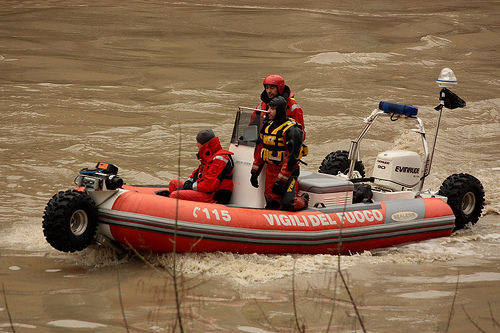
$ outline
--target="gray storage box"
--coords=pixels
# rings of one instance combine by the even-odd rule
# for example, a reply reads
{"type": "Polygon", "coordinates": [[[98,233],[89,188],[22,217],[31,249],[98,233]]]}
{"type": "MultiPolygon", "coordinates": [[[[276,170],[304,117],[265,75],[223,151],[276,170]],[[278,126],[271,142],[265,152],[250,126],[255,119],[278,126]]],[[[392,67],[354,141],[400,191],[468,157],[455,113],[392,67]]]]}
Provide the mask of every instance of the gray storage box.
{"type": "Polygon", "coordinates": [[[298,179],[299,185],[299,193],[308,192],[310,199],[309,205],[313,206],[318,203],[327,206],[332,206],[343,205],[352,203],[354,184],[347,180],[339,177],[326,174],[307,172],[309,171],[302,171],[298,179]]]}

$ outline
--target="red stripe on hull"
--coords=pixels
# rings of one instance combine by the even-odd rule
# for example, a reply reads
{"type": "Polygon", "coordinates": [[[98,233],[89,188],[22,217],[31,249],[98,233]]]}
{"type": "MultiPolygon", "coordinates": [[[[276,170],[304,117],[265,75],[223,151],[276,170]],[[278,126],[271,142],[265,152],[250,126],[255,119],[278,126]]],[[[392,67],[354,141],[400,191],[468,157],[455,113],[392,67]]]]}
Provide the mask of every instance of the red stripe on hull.
{"type": "MultiPolygon", "coordinates": [[[[310,246],[288,245],[251,244],[219,241],[200,238],[194,238],[178,236],[176,251],[180,253],[187,252],[214,252],[218,251],[245,254],[256,253],[267,254],[299,253],[304,254],[338,254],[338,244],[334,243],[310,246]]],[[[447,230],[390,237],[384,237],[384,235],[377,239],[350,242],[347,237],[341,244],[341,254],[349,254],[360,253],[367,250],[388,247],[406,243],[422,241],[427,239],[450,236],[452,229],[447,230]]],[[[121,236],[117,241],[131,246],[136,249],[158,253],[167,253],[173,251],[173,236],[147,231],[140,231],[128,228],[114,226],[115,230],[121,236]]]]}

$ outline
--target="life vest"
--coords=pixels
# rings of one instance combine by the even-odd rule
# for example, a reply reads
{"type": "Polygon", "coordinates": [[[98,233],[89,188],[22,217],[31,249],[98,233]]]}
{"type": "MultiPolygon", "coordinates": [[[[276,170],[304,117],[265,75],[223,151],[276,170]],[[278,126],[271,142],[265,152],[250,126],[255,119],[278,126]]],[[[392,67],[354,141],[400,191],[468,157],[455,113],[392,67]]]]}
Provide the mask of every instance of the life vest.
{"type": "MultiPolygon", "coordinates": [[[[286,144],[284,140],[283,134],[287,131],[294,126],[301,126],[292,118],[287,118],[286,121],[281,124],[275,128],[273,128],[273,121],[270,122],[263,130],[260,135],[261,141],[262,142],[261,157],[266,163],[278,165],[282,163],[286,157],[286,144]]],[[[303,156],[307,156],[307,152],[304,149],[304,145],[299,155],[299,159],[303,156]]]]}

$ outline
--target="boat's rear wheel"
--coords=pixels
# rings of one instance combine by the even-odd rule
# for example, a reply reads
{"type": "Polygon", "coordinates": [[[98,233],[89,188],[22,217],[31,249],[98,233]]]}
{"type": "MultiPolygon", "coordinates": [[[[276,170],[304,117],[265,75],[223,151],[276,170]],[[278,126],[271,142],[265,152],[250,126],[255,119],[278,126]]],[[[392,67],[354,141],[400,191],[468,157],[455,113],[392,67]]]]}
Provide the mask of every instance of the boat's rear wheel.
{"type": "Polygon", "coordinates": [[[76,211],[75,211],[72,216],[70,220],[70,228],[72,232],[75,236],[79,236],[83,234],[87,228],[89,222],[87,214],[84,210],[80,209],[76,211]]]}
{"type": "MultiPolygon", "coordinates": [[[[350,152],[343,150],[337,150],[337,151],[329,153],[323,160],[319,169],[319,172],[334,175],[338,175],[339,172],[344,174],[348,173],[350,165],[350,161],[348,157],[350,152]]],[[[361,177],[365,177],[365,168],[362,161],[356,161],[354,170],[358,171],[361,177]]]]}
{"type": "Polygon", "coordinates": [[[98,211],[94,202],[88,193],[72,190],[58,192],[50,199],[45,209],[42,226],[44,234],[48,243],[56,249],[65,252],[73,252],[83,250],[93,242],[97,230],[98,220],[98,211]]]}
{"type": "Polygon", "coordinates": [[[484,188],[479,180],[473,176],[469,174],[460,173],[449,176],[443,183],[438,193],[440,195],[446,196],[448,204],[452,209],[455,216],[455,226],[454,231],[464,228],[469,223],[475,224],[481,215],[484,204],[485,198],[484,188]]]}

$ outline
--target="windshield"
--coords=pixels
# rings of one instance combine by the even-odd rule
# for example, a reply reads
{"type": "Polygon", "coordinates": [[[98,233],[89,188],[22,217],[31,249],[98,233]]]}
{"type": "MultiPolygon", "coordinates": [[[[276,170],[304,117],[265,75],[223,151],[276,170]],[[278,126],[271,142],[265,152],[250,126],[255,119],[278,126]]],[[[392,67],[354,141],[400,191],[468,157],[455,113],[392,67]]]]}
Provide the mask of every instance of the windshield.
{"type": "Polygon", "coordinates": [[[259,112],[259,111],[245,110],[247,108],[239,107],[236,117],[231,142],[236,145],[243,145],[248,146],[255,147],[259,136],[260,129],[263,123],[263,117],[264,113],[259,112]]]}

